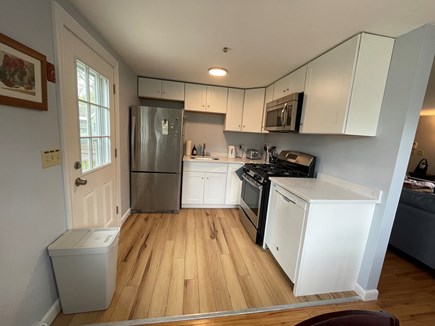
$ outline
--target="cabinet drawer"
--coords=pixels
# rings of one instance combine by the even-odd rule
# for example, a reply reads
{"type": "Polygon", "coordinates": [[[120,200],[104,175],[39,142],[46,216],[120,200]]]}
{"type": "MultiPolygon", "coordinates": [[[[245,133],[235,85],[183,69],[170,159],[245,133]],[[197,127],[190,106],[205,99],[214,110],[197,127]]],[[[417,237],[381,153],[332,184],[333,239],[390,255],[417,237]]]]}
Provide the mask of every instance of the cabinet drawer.
{"type": "Polygon", "coordinates": [[[183,172],[184,171],[188,171],[205,172],[226,173],[227,173],[227,164],[225,163],[206,163],[202,162],[198,163],[194,162],[184,162],[183,172]]]}

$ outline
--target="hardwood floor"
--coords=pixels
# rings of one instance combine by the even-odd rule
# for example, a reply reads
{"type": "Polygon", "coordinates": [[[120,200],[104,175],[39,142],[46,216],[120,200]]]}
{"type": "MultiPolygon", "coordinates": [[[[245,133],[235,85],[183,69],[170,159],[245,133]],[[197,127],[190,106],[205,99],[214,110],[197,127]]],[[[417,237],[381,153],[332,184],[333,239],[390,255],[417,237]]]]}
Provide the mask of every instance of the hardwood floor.
{"type": "MultiPolygon", "coordinates": [[[[295,298],[292,293],[292,285],[268,252],[253,244],[238,220],[238,211],[234,209],[184,209],[178,214],[139,214],[130,216],[122,227],[119,244],[117,283],[116,290],[110,306],[104,311],[65,315],[60,313],[52,325],[56,326],[85,324],[203,313],[266,307],[287,304],[351,297],[356,295],[352,292],[295,298]]],[[[428,324],[435,321],[435,280],[429,271],[422,270],[393,253],[388,253],[379,288],[381,295],[378,301],[334,304],[306,308],[176,322],[171,325],[290,325],[320,313],[346,309],[365,309],[376,310],[383,309],[399,317],[402,325],[428,324]]]]}

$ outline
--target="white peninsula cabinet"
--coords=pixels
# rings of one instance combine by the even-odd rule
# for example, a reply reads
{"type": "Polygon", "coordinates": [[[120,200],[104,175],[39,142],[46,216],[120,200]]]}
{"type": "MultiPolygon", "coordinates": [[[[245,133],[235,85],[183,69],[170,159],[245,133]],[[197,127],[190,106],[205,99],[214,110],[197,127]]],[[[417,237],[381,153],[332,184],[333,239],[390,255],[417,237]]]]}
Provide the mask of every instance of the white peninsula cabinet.
{"type": "Polygon", "coordinates": [[[236,207],[239,202],[241,187],[241,181],[234,172],[244,164],[228,163],[198,162],[184,161],[183,172],[182,199],[182,208],[207,207],[207,208],[230,207],[236,207]]]}
{"type": "Polygon", "coordinates": [[[184,83],[182,82],[169,81],[150,78],[138,77],[138,97],[153,98],[173,100],[184,101],[184,83]]]}
{"type": "Polygon", "coordinates": [[[301,296],[346,291],[359,291],[357,281],[375,205],[380,199],[380,192],[342,180],[319,174],[319,178],[271,178],[272,183],[266,223],[264,247],[269,249],[276,260],[293,283],[295,296],[301,296]]]}
{"type": "Polygon", "coordinates": [[[300,133],[323,134],[341,134],[371,136],[375,137],[394,43],[394,39],[376,35],[362,33],[341,44],[317,58],[308,64],[306,76],[304,101],[300,129],[300,133]]]}
{"type": "Polygon", "coordinates": [[[185,83],[185,110],[190,111],[195,111],[204,112],[225,114],[227,111],[227,104],[228,88],[224,87],[214,86],[208,86],[199,84],[195,84],[185,83]]]}
{"type": "Polygon", "coordinates": [[[247,90],[235,89],[229,88],[227,112],[225,120],[225,131],[235,131],[261,133],[262,132],[263,110],[264,104],[265,88],[245,89],[247,90]]]}

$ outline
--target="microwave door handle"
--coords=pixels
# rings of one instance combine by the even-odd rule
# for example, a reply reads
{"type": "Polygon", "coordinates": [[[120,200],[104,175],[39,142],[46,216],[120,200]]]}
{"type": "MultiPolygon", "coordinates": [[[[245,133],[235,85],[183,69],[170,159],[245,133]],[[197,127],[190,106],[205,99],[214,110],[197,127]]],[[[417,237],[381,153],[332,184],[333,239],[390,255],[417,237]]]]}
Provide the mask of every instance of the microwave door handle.
{"type": "Polygon", "coordinates": [[[281,116],[282,126],[284,128],[286,123],[285,118],[286,120],[287,104],[286,102],[281,112],[281,116]]]}

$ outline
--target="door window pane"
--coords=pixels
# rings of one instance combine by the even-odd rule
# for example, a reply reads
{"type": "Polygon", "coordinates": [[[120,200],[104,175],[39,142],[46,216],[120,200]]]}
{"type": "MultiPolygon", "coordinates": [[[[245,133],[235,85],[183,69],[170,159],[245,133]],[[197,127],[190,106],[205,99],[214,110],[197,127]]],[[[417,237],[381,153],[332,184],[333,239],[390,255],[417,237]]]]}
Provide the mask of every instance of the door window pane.
{"type": "Polygon", "coordinates": [[[81,150],[82,172],[88,172],[100,167],[111,163],[110,113],[109,92],[109,80],[77,59],[76,63],[78,108],[79,114],[80,144],[81,150]]]}

